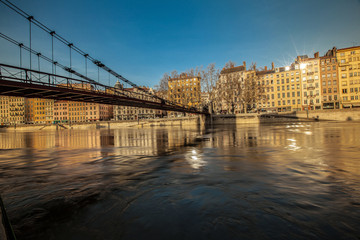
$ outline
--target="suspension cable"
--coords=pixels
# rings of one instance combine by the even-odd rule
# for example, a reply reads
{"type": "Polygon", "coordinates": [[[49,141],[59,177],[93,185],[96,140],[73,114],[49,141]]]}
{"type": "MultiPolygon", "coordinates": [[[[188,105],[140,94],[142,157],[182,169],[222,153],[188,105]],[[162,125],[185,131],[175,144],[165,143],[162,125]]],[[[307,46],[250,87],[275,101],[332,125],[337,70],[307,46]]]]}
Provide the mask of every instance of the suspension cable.
{"type": "MultiPolygon", "coordinates": [[[[133,87],[138,89],[143,92],[149,95],[162,101],[162,102],[166,102],[171,105],[177,105],[177,104],[168,100],[161,98],[160,97],[156,95],[151,93],[145,89],[137,85],[111,69],[104,64],[92,57],[76,46],[72,45],[72,49],[84,56],[87,55],[86,58],[89,58],[94,64],[108,72],[117,78],[128,84],[133,87]]],[[[41,29],[50,34],[60,41],[66,45],[72,44],[61,36],[37,20],[32,16],[28,14],[12,3],[10,1],[6,0],[0,0],[2,3],[23,17],[28,19],[31,18],[31,23],[35,24],[37,26],[41,29]]]]}
{"type": "Polygon", "coordinates": [[[31,53],[38,56],[38,57],[43,59],[55,65],[54,71],[55,69],[55,75],[56,73],[56,66],[58,66],[65,70],[65,71],[70,72],[75,75],[86,80],[90,83],[103,87],[110,87],[96,81],[89,78],[65,66],[55,61],[53,61],[48,57],[32,49],[21,43],[20,43],[4,34],[0,32],[0,37],[14,44],[20,46],[21,44],[22,48],[31,53]]]}

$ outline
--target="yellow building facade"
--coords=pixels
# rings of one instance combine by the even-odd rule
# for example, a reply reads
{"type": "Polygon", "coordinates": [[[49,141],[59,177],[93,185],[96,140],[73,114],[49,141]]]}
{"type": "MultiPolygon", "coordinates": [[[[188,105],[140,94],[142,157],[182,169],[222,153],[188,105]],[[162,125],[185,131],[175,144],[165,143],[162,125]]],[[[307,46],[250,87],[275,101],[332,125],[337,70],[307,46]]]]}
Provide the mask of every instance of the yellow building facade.
{"type": "Polygon", "coordinates": [[[340,91],[340,105],[344,108],[349,108],[360,107],[360,62],[360,46],[355,46],[357,47],[352,47],[340,49],[337,50],[336,57],[339,65],[338,66],[339,85],[340,91]]]}
{"type": "Polygon", "coordinates": [[[322,109],[339,109],[340,107],[339,100],[340,102],[339,88],[338,69],[338,65],[336,57],[336,47],[328,51],[324,56],[320,57],[320,73],[321,85],[322,105],[322,109]]]}
{"type": "Polygon", "coordinates": [[[170,78],[168,82],[168,99],[171,101],[178,103],[182,105],[186,105],[190,107],[195,107],[196,109],[199,105],[200,107],[201,100],[201,96],[200,77],[187,77],[189,76],[183,74],[178,78],[170,78]]]}
{"type": "Polygon", "coordinates": [[[299,66],[298,64],[293,64],[292,66],[282,67],[275,69],[274,79],[275,99],[275,103],[278,112],[293,111],[297,111],[301,110],[301,95],[302,91],[301,86],[301,82],[299,66]]]}
{"type": "Polygon", "coordinates": [[[26,123],[41,124],[49,124],[53,122],[53,116],[54,100],[50,99],[34,98],[27,98],[25,101],[25,115],[26,123]]]}
{"type": "Polygon", "coordinates": [[[21,97],[4,96],[0,96],[0,123],[1,125],[16,124],[24,124],[25,122],[25,99],[21,97]]]}

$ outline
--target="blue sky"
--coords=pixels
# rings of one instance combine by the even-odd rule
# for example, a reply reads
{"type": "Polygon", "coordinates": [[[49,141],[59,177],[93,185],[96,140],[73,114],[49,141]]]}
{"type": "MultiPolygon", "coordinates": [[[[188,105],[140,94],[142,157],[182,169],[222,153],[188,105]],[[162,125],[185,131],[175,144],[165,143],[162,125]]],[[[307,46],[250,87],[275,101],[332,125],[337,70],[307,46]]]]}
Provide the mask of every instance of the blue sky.
{"type": "MultiPolygon", "coordinates": [[[[301,1],[241,0],[200,0],[164,1],[160,0],[146,1],[129,0],[123,1],[108,0],[100,1],[91,0],[61,1],[35,0],[13,0],[12,2],[63,37],[125,77],[139,85],[152,86],[158,83],[163,73],[175,70],[181,72],[193,67],[215,63],[219,69],[230,59],[239,65],[245,60],[249,65],[255,61],[259,67],[270,66],[272,61],[278,66],[290,64],[299,53],[311,55],[318,50],[321,55],[334,46],[341,48],[360,44],[360,0],[305,0],[301,1]]],[[[0,32],[26,45],[29,45],[29,27],[27,21],[0,3],[0,32]]],[[[51,40],[49,36],[33,26],[33,49],[51,57],[51,40]]],[[[19,65],[19,49],[0,38],[0,62],[19,65]]],[[[69,66],[69,49],[58,42],[55,46],[55,60],[69,66]]],[[[84,73],[84,58],[73,54],[72,61],[75,69],[84,73]]],[[[103,72],[100,77],[104,83],[109,83],[109,75],[103,72]]],[[[93,78],[97,80],[97,69],[89,69],[93,78]]],[[[28,64],[30,58],[24,53],[24,65],[28,64]]],[[[40,66],[44,71],[48,66],[44,62],[40,66]]],[[[37,60],[33,56],[33,66],[37,66],[37,60]]],[[[110,77],[110,83],[115,84],[115,78],[110,77]]]]}

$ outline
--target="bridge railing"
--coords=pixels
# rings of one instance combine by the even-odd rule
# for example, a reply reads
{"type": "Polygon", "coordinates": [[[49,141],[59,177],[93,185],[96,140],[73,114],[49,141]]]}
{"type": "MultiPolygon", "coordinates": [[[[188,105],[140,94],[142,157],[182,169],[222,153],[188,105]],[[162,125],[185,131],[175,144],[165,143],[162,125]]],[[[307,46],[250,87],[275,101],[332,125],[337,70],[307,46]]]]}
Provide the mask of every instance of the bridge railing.
{"type": "MultiPolygon", "coordinates": [[[[204,113],[196,109],[176,104],[170,104],[167,102],[163,101],[159,98],[155,98],[151,96],[147,95],[142,92],[129,91],[104,85],[97,82],[90,82],[85,80],[38,71],[0,63],[0,80],[29,84],[46,86],[58,89],[59,88],[63,89],[80,90],[83,92],[95,93],[97,95],[101,95],[107,98],[112,96],[115,98],[120,97],[123,99],[128,99],[134,103],[138,107],[161,109],[171,111],[176,111],[196,113],[204,113]]],[[[29,87],[32,85],[26,85],[29,87]]],[[[48,95],[47,98],[51,98],[48,95]]]]}
{"type": "Polygon", "coordinates": [[[161,102],[160,100],[146,94],[133,91],[127,91],[126,89],[122,89],[116,88],[99,83],[95,81],[91,82],[85,80],[54,74],[44,72],[36,70],[32,70],[15,66],[4,64],[0,64],[0,79],[21,82],[26,83],[39,84],[48,86],[65,88],[72,89],[81,89],[85,91],[103,93],[110,94],[119,95],[127,97],[150,100],[156,102],[161,102]]]}

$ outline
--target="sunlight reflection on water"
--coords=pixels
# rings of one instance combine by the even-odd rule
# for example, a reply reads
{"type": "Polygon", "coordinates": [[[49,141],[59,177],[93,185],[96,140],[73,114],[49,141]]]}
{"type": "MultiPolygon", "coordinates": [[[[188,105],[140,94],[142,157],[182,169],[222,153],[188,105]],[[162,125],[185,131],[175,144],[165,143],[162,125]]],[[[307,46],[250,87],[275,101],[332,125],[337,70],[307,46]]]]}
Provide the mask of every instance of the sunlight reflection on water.
{"type": "Polygon", "coordinates": [[[355,239],[359,236],[360,222],[360,158],[360,127],[355,123],[318,123],[308,124],[248,125],[224,126],[209,130],[174,128],[127,129],[107,130],[40,132],[31,133],[23,132],[10,133],[0,132],[0,168],[1,172],[0,189],[16,232],[20,239],[198,239],[355,239]],[[206,139],[196,137],[206,135],[206,139]]]}

